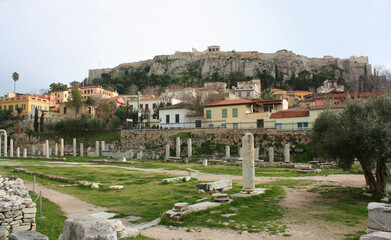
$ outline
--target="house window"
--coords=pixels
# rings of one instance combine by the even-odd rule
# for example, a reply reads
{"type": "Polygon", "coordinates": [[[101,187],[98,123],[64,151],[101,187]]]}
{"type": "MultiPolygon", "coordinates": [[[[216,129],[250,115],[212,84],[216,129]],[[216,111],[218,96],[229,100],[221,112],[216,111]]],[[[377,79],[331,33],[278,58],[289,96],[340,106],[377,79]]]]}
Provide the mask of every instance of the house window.
{"type": "Polygon", "coordinates": [[[268,107],[266,106],[263,108],[264,112],[268,112],[268,107]]]}
{"type": "Polygon", "coordinates": [[[133,110],[133,105],[130,105],[129,107],[132,112],[133,110]]]}
{"type": "Polygon", "coordinates": [[[26,109],[26,105],[24,104],[22,104],[22,109],[25,110],[26,109]]]}
{"type": "Polygon", "coordinates": [[[67,108],[65,106],[63,109],[64,114],[67,114],[67,108]]]}
{"type": "Polygon", "coordinates": [[[238,117],[238,109],[237,108],[233,108],[232,111],[232,117],[238,117]]]}
{"type": "Polygon", "coordinates": [[[76,114],[80,113],[79,112],[79,106],[77,106],[76,109],[76,114]]]}
{"type": "Polygon", "coordinates": [[[239,92],[238,95],[239,98],[243,97],[242,96],[241,92],[239,92]]]}
{"type": "Polygon", "coordinates": [[[247,98],[250,98],[250,92],[247,92],[247,98]]]}
{"type": "Polygon", "coordinates": [[[207,119],[211,119],[211,110],[206,110],[206,117],[207,119]]]}
{"type": "Polygon", "coordinates": [[[275,123],[275,128],[278,130],[282,130],[282,123],[275,123]]]}
{"type": "Polygon", "coordinates": [[[226,128],[226,124],[221,124],[221,126],[222,128],[226,128]]]}
{"type": "Polygon", "coordinates": [[[175,122],[178,123],[179,123],[179,114],[176,114],[175,117],[175,122]]]}
{"type": "Polygon", "coordinates": [[[201,120],[196,120],[195,123],[195,127],[197,128],[201,128],[201,120]]]}
{"type": "Polygon", "coordinates": [[[17,105],[19,104],[15,105],[15,110],[16,110],[20,107],[17,105]]]}
{"type": "Polygon", "coordinates": [[[257,119],[257,128],[264,128],[264,120],[262,119],[257,119]]]}
{"type": "Polygon", "coordinates": [[[9,110],[12,114],[13,110],[13,105],[9,105],[9,110]]]}
{"type": "Polygon", "coordinates": [[[149,104],[146,104],[145,107],[146,110],[150,109],[149,108],[149,104]]]}
{"type": "Polygon", "coordinates": [[[308,129],[308,122],[298,122],[297,124],[298,130],[304,130],[308,129]]]}
{"type": "Polygon", "coordinates": [[[0,106],[0,111],[2,108],[2,106],[0,106]]]}
{"type": "Polygon", "coordinates": [[[33,103],[31,106],[32,110],[36,109],[35,108],[35,105],[33,103]]]}
{"type": "Polygon", "coordinates": [[[166,115],[166,123],[170,123],[170,115],[166,115]]]}
{"type": "Polygon", "coordinates": [[[233,123],[233,129],[238,129],[238,123],[233,123]]]}
{"type": "Polygon", "coordinates": [[[227,109],[222,109],[222,118],[227,118],[227,109]]]}
{"type": "Polygon", "coordinates": [[[156,103],[153,103],[153,109],[156,109],[156,103]]]}
{"type": "Polygon", "coordinates": [[[140,109],[143,109],[143,104],[140,104],[140,109]]]}

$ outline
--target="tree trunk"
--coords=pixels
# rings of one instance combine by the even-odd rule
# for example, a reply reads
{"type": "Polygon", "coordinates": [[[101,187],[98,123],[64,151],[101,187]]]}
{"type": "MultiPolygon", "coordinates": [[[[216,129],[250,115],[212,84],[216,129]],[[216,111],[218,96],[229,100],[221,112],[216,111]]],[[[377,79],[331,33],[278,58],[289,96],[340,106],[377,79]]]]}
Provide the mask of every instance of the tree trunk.
{"type": "Polygon", "coordinates": [[[377,161],[376,168],[376,182],[378,191],[377,195],[381,198],[384,197],[388,197],[387,184],[387,177],[388,173],[387,172],[386,159],[382,158],[377,161]]]}
{"type": "Polygon", "coordinates": [[[364,164],[360,163],[361,166],[363,171],[366,183],[368,186],[371,193],[378,195],[379,192],[377,183],[375,178],[371,170],[367,167],[364,164]]]}

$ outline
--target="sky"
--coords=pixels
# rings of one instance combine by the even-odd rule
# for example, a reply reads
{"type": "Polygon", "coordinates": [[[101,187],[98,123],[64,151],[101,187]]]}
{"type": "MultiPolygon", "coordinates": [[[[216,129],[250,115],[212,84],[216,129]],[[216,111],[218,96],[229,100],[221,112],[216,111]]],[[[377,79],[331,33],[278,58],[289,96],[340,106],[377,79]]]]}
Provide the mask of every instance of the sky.
{"type": "Polygon", "coordinates": [[[18,72],[20,77],[16,84],[16,93],[38,93],[40,89],[48,89],[51,83],[58,82],[68,84],[73,81],[81,81],[88,76],[88,69],[114,67],[122,63],[151,59],[157,55],[172,54],[176,51],[190,51],[193,47],[202,52],[210,45],[220,45],[222,51],[256,51],[266,53],[272,53],[282,49],[286,49],[301,55],[320,58],[326,55],[342,58],[353,56],[368,56],[371,66],[382,65],[391,69],[391,0],[385,0],[270,0],[266,1],[260,0],[142,0],[137,1],[129,0],[0,0],[0,97],[14,90],[13,72],[18,72]]]}

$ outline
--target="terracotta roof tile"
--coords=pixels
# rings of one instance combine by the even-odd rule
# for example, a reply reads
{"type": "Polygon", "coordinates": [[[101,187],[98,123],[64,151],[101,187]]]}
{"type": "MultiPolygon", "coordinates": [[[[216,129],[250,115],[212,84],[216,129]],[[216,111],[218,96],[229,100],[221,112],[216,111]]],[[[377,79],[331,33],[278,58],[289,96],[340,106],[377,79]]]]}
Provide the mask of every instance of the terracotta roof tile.
{"type": "Polygon", "coordinates": [[[281,118],[285,118],[304,117],[308,117],[309,115],[309,110],[308,108],[304,108],[296,107],[297,108],[293,108],[281,111],[274,113],[271,114],[270,119],[281,118]]]}

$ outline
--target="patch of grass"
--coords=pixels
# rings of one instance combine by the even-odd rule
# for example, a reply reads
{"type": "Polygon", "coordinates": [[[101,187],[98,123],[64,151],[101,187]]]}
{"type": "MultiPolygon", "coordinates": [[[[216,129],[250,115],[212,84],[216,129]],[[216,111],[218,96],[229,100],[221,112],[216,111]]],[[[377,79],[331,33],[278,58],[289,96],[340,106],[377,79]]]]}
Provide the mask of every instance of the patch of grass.
{"type": "Polygon", "coordinates": [[[367,234],[366,231],[358,231],[358,232],[350,234],[346,234],[345,237],[347,237],[343,240],[359,240],[362,235],[366,235],[367,234]]]}
{"type": "MultiPolygon", "coordinates": [[[[36,222],[36,227],[37,225],[36,231],[48,236],[49,239],[58,239],[59,235],[63,232],[63,226],[64,222],[67,218],[61,210],[60,207],[46,199],[47,198],[42,198],[42,212],[43,218],[40,217],[40,210],[39,199],[35,202],[37,203],[36,222]]],[[[37,199],[38,195],[30,192],[30,196],[32,197],[33,201],[37,199]]]]}
{"type": "Polygon", "coordinates": [[[177,138],[175,137],[186,138],[191,138],[191,133],[189,132],[180,132],[176,134],[171,136],[171,138],[177,138]]]}
{"type": "Polygon", "coordinates": [[[354,226],[358,224],[363,220],[367,219],[368,213],[367,208],[368,202],[379,201],[376,198],[363,195],[364,190],[360,188],[347,187],[337,186],[323,185],[312,189],[308,191],[312,192],[316,192],[321,194],[322,200],[316,203],[327,208],[321,213],[314,215],[319,219],[329,222],[335,222],[342,223],[348,226],[354,226]]]}
{"type": "Polygon", "coordinates": [[[139,236],[128,238],[122,238],[122,240],[155,240],[152,238],[146,237],[141,235],[137,235],[139,236]]]}
{"type": "MultiPolygon", "coordinates": [[[[119,132],[115,131],[103,131],[101,132],[96,132],[85,134],[87,133],[80,133],[69,136],[64,137],[64,143],[67,144],[72,144],[73,140],[73,138],[77,138],[78,142],[89,143],[92,145],[95,144],[95,141],[107,141],[105,142],[119,141],[119,132]]],[[[38,136],[42,139],[46,139],[50,140],[59,141],[60,137],[58,137],[58,134],[54,133],[33,133],[34,136],[38,136]]]]}

